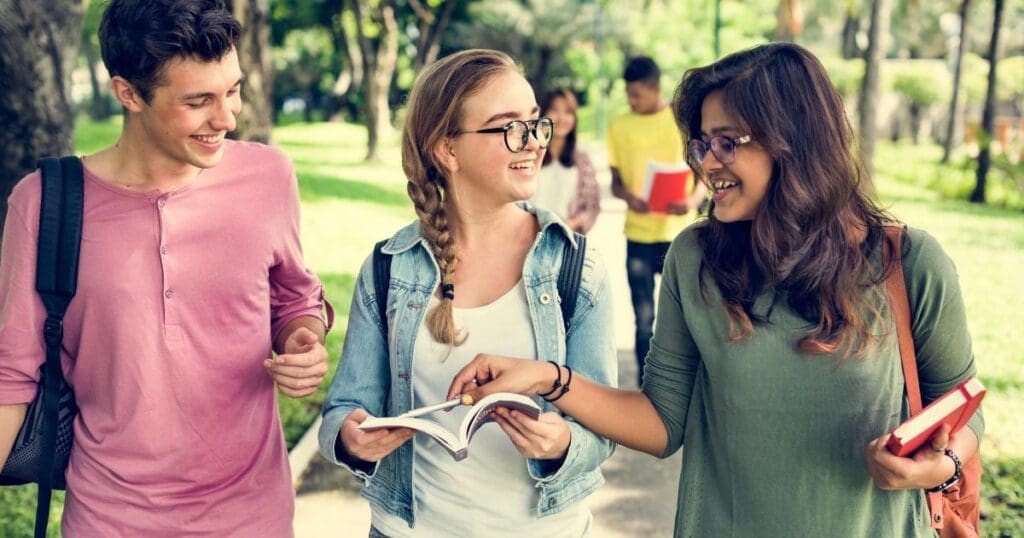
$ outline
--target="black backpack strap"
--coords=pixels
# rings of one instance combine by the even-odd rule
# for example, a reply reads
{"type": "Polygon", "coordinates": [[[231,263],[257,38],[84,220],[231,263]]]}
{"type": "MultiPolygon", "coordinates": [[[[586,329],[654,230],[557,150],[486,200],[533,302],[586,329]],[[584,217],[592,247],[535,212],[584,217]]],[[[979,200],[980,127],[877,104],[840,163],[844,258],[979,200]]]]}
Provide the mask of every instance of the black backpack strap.
{"type": "Polygon", "coordinates": [[[576,245],[575,249],[570,241],[566,241],[557,282],[558,293],[561,300],[560,304],[566,333],[568,333],[572,317],[576,307],[586,250],[586,236],[579,233],[575,233],[576,245]]]}
{"type": "Polygon", "coordinates": [[[380,320],[385,343],[388,343],[387,299],[390,281],[390,272],[392,256],[383,252],[382,249],[388,240],[383,240],[375,244],[373,255],[373,263],[375,296],[378,309],[379,320],[380,320]]]}
{"type": "Polygon", "coordinates": [[[83,171],[81,162],[76,156],[59,158],[45,158],[40,160],[42,190],[37,258],[36,288],[46,308],[47,316],[44,326],[44,338],[46,345],[46,360],[43,373],[43,406],[46,417],[42,448],[44,454],[48,455],[50,472],[41,474],[39,481],[35,536],[45,538],[49,515],[51,492],[55,483],[63,483],[63,477],[56,477],[55,461],[59,405],[63,376],[60,364],[60,355],[63,332],[63,318],[69,304],[76,292],[83,214],[83,171]]]}

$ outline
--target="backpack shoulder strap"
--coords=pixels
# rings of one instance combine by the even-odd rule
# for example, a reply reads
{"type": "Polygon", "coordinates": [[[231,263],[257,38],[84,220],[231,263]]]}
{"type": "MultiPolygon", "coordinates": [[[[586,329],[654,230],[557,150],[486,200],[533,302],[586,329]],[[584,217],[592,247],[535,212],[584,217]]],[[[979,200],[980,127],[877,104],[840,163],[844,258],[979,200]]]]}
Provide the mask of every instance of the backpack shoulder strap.
{"type": "Polygon", "coordinates": [[[77,278],[82,226],[83,202],[83,170],[81,162],[76,156],[59,158],[42,158],[39,163],[42,173],[42,191],[37,259],[36,289],[43,299],[49,315],[62,316],[77,290],[77,278]]]}
{"type": "Polygon", "coordinates": [[[576,307],[586,251],[586,235],[575,233],[576,248],[567,240],[565,244],[557,282],[557,287],[565,330],[568,333],[572,317],[576,307]]]}
{"type": "Polygon", "coordinates": [[[60,351],[63,334],[63,319],[70,301],[76,294],[84,202],[83,170],[81,162],[76,156],[40,159],[42,187],[37,257],[36,289],[46,308],[47,316],[44,326],[44,338],[46,346],[46,357],[42,379],[44,423],[41,451],[51,471],[40,474],[39,481],[35,536],[45,536],[49,515],[51,492],[55,484],[63,484],[63,478],[56,473],[63,473],[63,469],[56,469],[56,450],[59,406],[65,384],[60,364],[60,351]]]}
{"type": "Polygon", "coordinates": [[[382,249],[388,240],[383,240],[376,243],[373,253],[373,262],[374,284],[375,296],[378,309],[378,314],[385,342],[388,342],[387,303],[387,299],[390,281],[390,272],[392,256],[383,252],[382,249]]]}

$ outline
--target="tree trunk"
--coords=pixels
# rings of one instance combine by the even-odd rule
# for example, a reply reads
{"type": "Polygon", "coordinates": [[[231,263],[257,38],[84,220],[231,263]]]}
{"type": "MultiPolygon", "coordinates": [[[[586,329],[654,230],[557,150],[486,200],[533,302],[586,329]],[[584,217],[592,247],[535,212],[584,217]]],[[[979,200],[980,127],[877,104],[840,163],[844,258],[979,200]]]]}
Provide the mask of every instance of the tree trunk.
{"type": "Polygon", "coordinates": [[[872,5],[868,47],[865,56],[865,72],[860,93],[858,109],[861,144],[861,153],[864,164],[870,174],[873,173],[873,155],[874,147],[877,136],[877,127],[876,122],[877,110],[876,106],[879,94],[880,65],[885,56],[885,46],[882,41],[888,37],[892,0],[873,0],[872,5]]]}
{"type": "Polygon", "coordinates": [[[16,182],[36,167],[40,157],[68,154],[73,150],[73,126],[74,118],[70,87],[72,70],[76,62],[81,32],[83,0],[0,0],[0,123],[3,127],[0,131],[0,238],[7,213],[7,199],[16,182]]]}
{"type": "Polygon", "coordinates": [[[976,176],[976,186],[970,196],[970,201],[976,203],[985,203],[985,199],[987,175],[991,164],[991,145],[994,128],[994,120],[996,104],[996,92],[998,55],[1000,30],[1004,8],[1004,0],[995,0],[994,17],[992,35],[988,52],[990,67],[988,75],[988,84],[982,122],[981,146],[978,157],[978,164],[976,176]]]}
{"type": "Polygon", "coordinates": [[[777,12],[777,23],[775,31],[775,40],[793,42],[802,32],[804,20],[804,12],[799,0],[780,0],[777,12]]]}
{"type": "Polygon", "coordinates": [[[533,71],[530,82],[539,98],[543,96],[547,93],[548,74],[553,60],[558,51],[554,50],[548,45],[539,45],[537,57],[538,59],[536,68],[533,71]]]}
{"type": "Polygon", "coordinates": [[[954,78],[949,110],[946,134],[943,145],[943,155],[941,160],[943,164],[948,163],[956,137],[957,125],[959,120],[960,89],[962,70],[962,61],[968,38],[968,19],[971,0],[962,0],[960,10],[960,25],[959,40],[954,60],[954,78]]]}
{"type": "Polygon", "coordinates": [[[324,14],[332,22],[326,26],[330,32],[335,54],[344,56],[343,64],[328,97],[323,100],[322,112],[325,119],[331,121],[345,117],[357,118],[359,111],[355,100],[363,86],[363,62],[358,39],[345,25],[345,10],[349,0],[324,0],[324,14]]]}
{"type": "Polygon", "coordinates": [[[853,3],[848,0],[845,12],[845,18],[842,30],[841,49],[841,56],[845,59],[849,59],[859,57],[862,55],[856,38],[860,28],[860,19],[858,9],[853,3]]]}
{"type": "Polygon", "coordinates": [[[239,40],[238,51],[240,67],[245,76],[242,92],[243,105],[242,112],[238,117],[238,125],[231,138],[268,143],[271,137],[272,121],[272,67],[270,51],[269,0],[235,0],[232,4],[232,14],[241,23],[242,33],[239,40]]]}
{"type": "Polygon", "coordinates": [[[110,101],[100,84],[97,68],[100,62],[99,56],[91,41],[83,38],[82,43],[83,51],[86,59],[89,76],[92,95],[90,110],[90,117],[94,120],[101,121],[110,117],[111,113],[110,101]]]}
{"type": "Polygon", "coordinates": [[[390,131],[390,109],[388,101],[389,88],[396,68],[398,52],[398,29],[394,11],[394,3],[390,0],[383,0],[369,15],[377,27],[377,35],[372,39],[368,38],[364,28],[363,15],[368,11],[364,0],[354,0],[354,5],[357,24],[357,29],[364,69],[364,91],[363,110],[368,132],[367,152],[366,160],[379,160],[378,147],[381,136],[390,131]]]}
{"type": "Polygon", "coordinates": [[[413,66],[417,75],[424,66],[433,62],[437,59],[440,49],[440,38],[446,29],[449,23],[456,4],[456,0],[445,0],[439,8],[441,13],[437,14],[426,9],[416,0],[410,0],[410,4],[414,6],[419,22],[420,34],[413,66]]]}
{"type": "MultiPolygon", "coordinates": [[[[909,38],[907,44],[906,50],[910,59],[920,59],[920,48],[917,36],[920,36],[921,32],[920,0],[908,0],[906,5],[907,13],[909,38]]],[[[923,138],[922,126],[926,110],[919,103],[911,101],[908,112],[910,123],[910,131],[914,144],[920,144],[923,138]]]]}

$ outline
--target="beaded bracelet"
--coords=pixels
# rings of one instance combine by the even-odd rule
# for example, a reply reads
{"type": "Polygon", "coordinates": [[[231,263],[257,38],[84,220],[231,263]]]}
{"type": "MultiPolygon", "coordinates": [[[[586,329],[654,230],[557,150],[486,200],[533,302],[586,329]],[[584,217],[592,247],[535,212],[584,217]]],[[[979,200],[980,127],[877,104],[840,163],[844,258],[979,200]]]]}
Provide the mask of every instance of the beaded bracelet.
{"type": "Polygon", "coordinates": [[[924,490],[929,493],[939,492],[943,492],[949,489],[956,484],[960,480],[962,472],[962,465],[960,460],[956,454],[950,449],[946,448],[943,453],[950,458],[954,462],[955,470],[952,476],[948,479],[935,487],[924,490]]]}
{"type": "MultiPolygon", "coordinates": [[[[552,403],[556,401],[566,394],[570,390],[570,386],[572,378],[572,370],[568,365],[564,365],[568,373],[567,380],[565,384],[561,386],[559,394],[555,398],[551,399],[546,398],[543,394],[542,396],[547,402],[552,403]]],[[[550,395],[553,391],[552,391],[547,394],[550,395]]],[[[559,372],[559,380],[560,378],[560,370],[559,372]]]]}

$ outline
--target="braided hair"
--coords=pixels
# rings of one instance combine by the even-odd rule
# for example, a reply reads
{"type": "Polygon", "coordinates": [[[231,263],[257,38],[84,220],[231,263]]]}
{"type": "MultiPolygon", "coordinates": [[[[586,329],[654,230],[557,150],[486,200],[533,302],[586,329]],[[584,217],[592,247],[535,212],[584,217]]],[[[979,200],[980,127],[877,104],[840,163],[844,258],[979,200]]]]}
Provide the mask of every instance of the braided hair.
{"type": "Polygon", "coordinates": [[[437,148],[458,133],[462,117],[462,104],[495,76],[507,71],[515,71],[519,68],[511,57],[498,51],[482,49],[470,49],[447,56],[426,67],[417,79],[410,94],[402,137],[402,158],[403,170],[408,180],[407,191],[413,203],[420,222],[421,233],[429,245],[440,270],[441,301],[427,316],[428,328],[436,341],[457,346],[464,342],[465,338],[455,325],[452,312],[452,304],[455,294],[454,277],[458,261],[454,238],[449,224],[447,203],[450,184],[447,169],[436,155],[437,148]]]}

